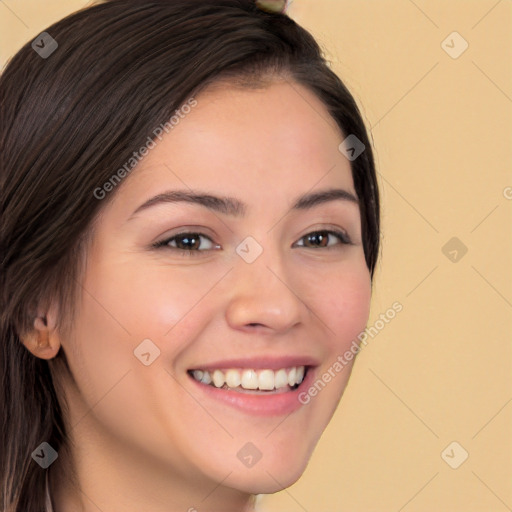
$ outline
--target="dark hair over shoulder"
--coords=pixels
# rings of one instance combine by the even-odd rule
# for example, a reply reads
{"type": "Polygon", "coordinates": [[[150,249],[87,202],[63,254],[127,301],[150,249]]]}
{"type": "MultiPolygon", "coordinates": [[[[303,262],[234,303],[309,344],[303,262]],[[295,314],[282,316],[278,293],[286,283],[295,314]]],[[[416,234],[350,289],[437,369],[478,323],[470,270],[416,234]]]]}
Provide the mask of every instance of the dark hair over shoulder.
{"type": "Polygon", "coordinates": [[[44,441],[58,451],[69,449],[64,413],[67,408],[59,391],[58,374],[69,370],[63,350],[51,361],[34,357],[20,342],[21,334],[31,331],[36,314],[55,300],[60,307],[59,329],[69,329],[77,301],[86,251],[97,215],[115,193],[99,201],[93,191],[106,182],[130,157],[181,104],[212,82],[226,78],[243,87],[254,87],[275,73],[306,86],[323,101],[344,135],[354,134],[367,148],[351,165],[355,191],[360,201],[361,225],[366,262],[372,277],[379,252],[379,196],[371,144],[353,96],[327,64],[315,39],[285,14],[266,12],[257,8],[253,0],[149,0],[113,0],[78,11],[45,29],[59,46],[47,59],[40,56],[28,42],[10,61],[0,79],[0,181],[1,185],[0,274],[0,477],[2,510],[17,512],[39,512],[43,509],[46,473],[30,455],[44,441]]]}

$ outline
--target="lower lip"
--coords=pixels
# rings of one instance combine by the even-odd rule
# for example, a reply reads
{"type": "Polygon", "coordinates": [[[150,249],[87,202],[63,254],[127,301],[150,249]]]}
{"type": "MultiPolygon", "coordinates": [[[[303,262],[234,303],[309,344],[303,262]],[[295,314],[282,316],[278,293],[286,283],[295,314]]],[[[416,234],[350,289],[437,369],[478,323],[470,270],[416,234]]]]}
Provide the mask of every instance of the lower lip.
{"type": "Polygon", "coordinates": [[[223,403],[238,409],[249,414],[261,416],[277,416],[290,414],[304,405],[299,400],[299,394],[309,387],[314,378],[315,368],[309,367],[304,379],[297,389],[283,393],[271,394],[250,394],[218,388],[199,382],[189,375],[189,377],[198,388],[208,396],[223,403]]]}

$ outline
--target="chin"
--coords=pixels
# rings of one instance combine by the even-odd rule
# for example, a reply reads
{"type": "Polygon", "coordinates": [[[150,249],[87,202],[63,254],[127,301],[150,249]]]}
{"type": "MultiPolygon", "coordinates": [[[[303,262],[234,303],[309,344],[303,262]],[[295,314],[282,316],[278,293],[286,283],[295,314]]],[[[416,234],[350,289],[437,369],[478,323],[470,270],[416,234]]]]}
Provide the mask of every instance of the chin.
{"type": "Polygon", "coordinates": [[[273,494],[291,486],[301,477],[305,470],[309,461],[309,457],[305,457],[299,460],[287,461],[277,453],[275,457],[276,461],[269,460],[263,465],[263,458],[254,467],[245,469],[235,470],[226,481],[231,487],[240,491],[252,494],[273,494]]]}
{"type": "Polygon", "coordinates": [[[286,474],[273,474],[272,472],[253,476],[248,475],[246,476],[239,475],[232,478],[232,482],[231,487],[250,494],[273,494],[291,486],[299,479],[303,472],[303,471],[286,474]]]}

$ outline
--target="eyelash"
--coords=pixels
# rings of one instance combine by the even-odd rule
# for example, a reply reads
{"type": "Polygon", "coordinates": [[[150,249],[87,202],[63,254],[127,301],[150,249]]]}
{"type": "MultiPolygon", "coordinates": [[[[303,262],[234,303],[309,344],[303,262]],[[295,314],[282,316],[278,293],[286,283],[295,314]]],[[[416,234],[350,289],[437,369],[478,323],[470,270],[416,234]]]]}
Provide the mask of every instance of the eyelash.
{"type": "MultiPolygon", "coordinates": [[[[198,253],[210,251],[216,249],[199,250],[181,249],[169,246],[169,242],[174,241],[178,238],[188,235],[192,235],[195,237],[202,237],[206,238],[212,242],[211,238],[204,234],[199,232],[182,232],[160,241],[153,243],[152,247],[156,249],[169,249],[185,256],[198,256],[198,253]]],[[[350,238],[345,232],[337,230],[322,229],[308,233],[299,239],[300,240],[312,235],[325,233],[335,235],[342,243],[332,246],[322,247],[318,247],[318,249],[331,250],[335,249],[341,245],[354,245],[350,238]]],[[[311,247],[304,247],[308,249],[316,249],[311,247]]]]}

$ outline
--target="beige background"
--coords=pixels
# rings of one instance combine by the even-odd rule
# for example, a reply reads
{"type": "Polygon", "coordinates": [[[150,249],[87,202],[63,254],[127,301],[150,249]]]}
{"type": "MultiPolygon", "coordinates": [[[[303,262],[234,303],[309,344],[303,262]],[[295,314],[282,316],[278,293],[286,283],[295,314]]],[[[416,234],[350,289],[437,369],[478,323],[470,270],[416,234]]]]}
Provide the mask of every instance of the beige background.
{"type": "MultiPolygon", "coordinates": [[[[288,13],[320,39],[335,69],[358,99],[375,144],[383,206],[382,259],[377,270],[370,325],[396,301],[402,302],[403,310],[373,338],[360,354],[344,398],[320,442],[303,477],[294,486],[276,495],[263,497],[261,505],[264,512],[422,512],[512,512],[512,254],[511,223],[512,197],[512,2],[508,0],[294,0],[288,13]],[[452,469],[440,455],[454,441],[460,444],[444,456],[454,465],[466,450],[470,457],[457,469],[452,469]],[[464,48],[459,36],[446,37],[456,30],[469,46],[457,59],[450,56],[464,48]],[[454,236],[458,245],[442,248],[454,236]],[[468,248],[461,258],[460,244],[468,248]]],[[[77,0],[0,0],[1,65],[23,44],[59,18],[87,4],[77,0]]]]}

